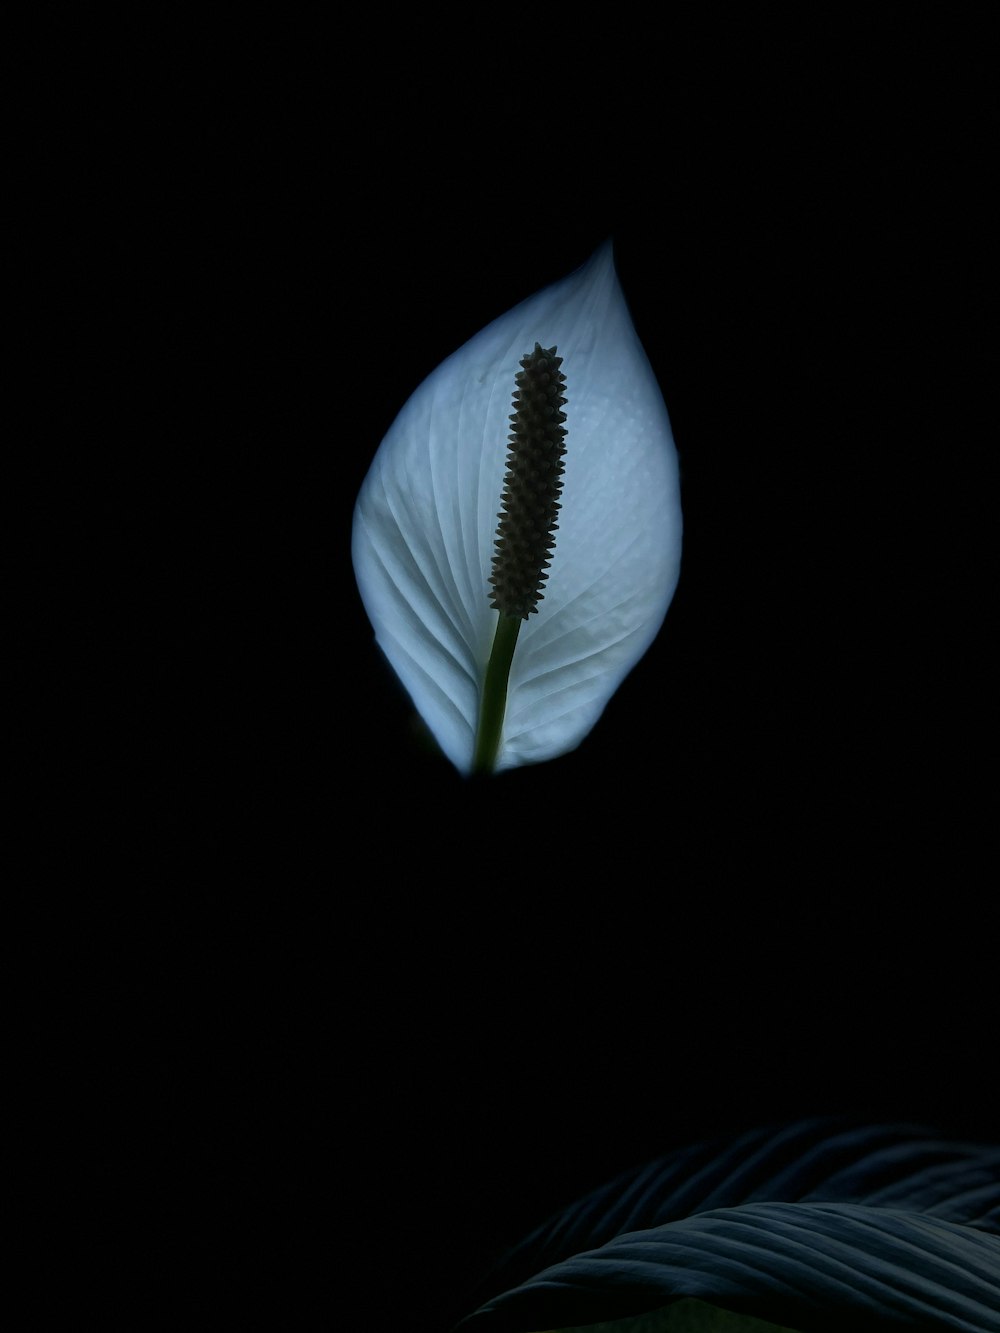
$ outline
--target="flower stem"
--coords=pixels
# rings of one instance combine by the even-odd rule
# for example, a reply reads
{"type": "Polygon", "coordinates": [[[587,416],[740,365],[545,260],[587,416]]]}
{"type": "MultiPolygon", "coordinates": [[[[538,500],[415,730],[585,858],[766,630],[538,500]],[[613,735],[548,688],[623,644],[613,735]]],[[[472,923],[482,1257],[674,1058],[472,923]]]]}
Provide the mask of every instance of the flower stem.
{"type": "Polygon", "coordinates": [[[509,673],[522,618],[500,612],[490,657],[485,673],[473,762],[473,773],[478,775],[493,773],[499,748],[505,711],[509,673]]]}

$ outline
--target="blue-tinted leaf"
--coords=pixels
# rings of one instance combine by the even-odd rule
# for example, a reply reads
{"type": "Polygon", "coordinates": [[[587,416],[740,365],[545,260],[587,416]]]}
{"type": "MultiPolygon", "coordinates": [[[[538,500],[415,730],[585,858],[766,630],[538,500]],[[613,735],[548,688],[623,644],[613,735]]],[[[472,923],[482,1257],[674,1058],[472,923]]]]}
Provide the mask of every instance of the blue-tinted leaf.
{"type": "MultiPolygon", "coordinates": [[[[904,1310],[915,1319],[922,1300],[928,1309],[961,1311],[965,1297],[945,1267],[932,1277],[932,1256],[967,1251],[972,1273],[978,1264],[1000,1284],[1000,1146],[952,1141],[924,1127],[883,1125],[821,1119],[770,1127],[680,1150],[624,1175],[556,1216],[516,1247],[493,1276],[489,1291],[512,1289],[531,1292],[527,1307],[538,1295],[543,1274],[557,1273],[554,1289],[570,1293],[587,1315],[560,1314],[561,1327],[657,1308],[670,1299],[694,1295],[780,1323],[788,1321],[785,1299],[775,1295],[792,1270],[756,1267],[746,1290],[733,1281],[716,1291],[710,1284],[711,1261],[694,1287],[677,1279],[676,1250],[696,1236],[705,1256],[716,1241],[733,1259],[732,1229],[691,1230],[697,1220],[722,1217],[774,1253],[800,1265],[823,1289],[824,1255],[844,1246],[869,1250],[868,1260],[856,1262],[861,1285],[848,1327],[856,1328],[862,1318],[886,1322],[904,1310]],[[620,1245],[656,1235],[666,1268],[658,1278],[634,1265],[636,1251],[620,1245]],[[872,1307],[874,1285],[883,1282],[885,1296],[896,1279],[877,1267],[891,1249],[900,1287],[898,1310],[888,1298],[872,1307]],[[767,1210],[777,1203],[801,1206],[797,1223],[767,1210]],[[598,1253],[583,1266],[597,1282],[582,1279],[573,1264],[598,1253]],[[884,1235],[870,1219],[896,1218],[884,1235]],[[794,1234],[795,1225],[811,1232],[812,1243],[794,1234]],[[622,1274],[611,1276],[616,1262],[626,1263],[622,1274]],[[953,1288],[954,1307],[948,1306],[947,1291],[953,1288]],[[773,1221],[771,1239],[760,1240],[773,1221]],[[846,1207],[832,1214],[826,1205],[846,1207]]],[[[819,1290],[817,1312],[797,1315],[812,1321],[795,1327],[824,1328],[819,1311],[829,1299],[844,1318],[852,1288],[850,1283],[840,1292],[819,1290]]],[[[503,1320],[527,1298],[510,1294],[483,1308],[503,1320]]],[[[539,1310],[534,1323],[496,1324],[497,1329],[558,1327],[539,1310]]],[[[938,1322],[937,1327],[992,1328],[981,1322],[938,1322]]],[[[988,1295],[1000,1309],[1000,1291],[988,1295]]]]}
{"type": "Polygon", "coordinates": [[[872,1333],[884,1329],[951,1329],[974,1333],[1000,1333],[1000,1239],[980,1230],[913,1213],[852,1204],[756,1203],[706,1212],[659,1227],[617,1236],[599,1249],[586,1251],[547,1269],[488,1303],[459,1326],[463,1333],[527,1333],[637,1314],[689,1296],[810,1333],[872,1333]]]}
{"type": "Polygon", "coordinates": [[[494,1276],[493,1289],[508,1286],[580,1250],[593,1248],[621,1233],[657,1226],[698,1212],[755,1201],[857,1202],[914,1211],[1000,1233],[1000,1146],[949,1141],[926,1127],[859,1123],[821,1118],[783,1126],[758,1128],[731,1139],[718,1139],[680,1149],[620,1176],[547,1221],[513,1249],[494,1276]]]}

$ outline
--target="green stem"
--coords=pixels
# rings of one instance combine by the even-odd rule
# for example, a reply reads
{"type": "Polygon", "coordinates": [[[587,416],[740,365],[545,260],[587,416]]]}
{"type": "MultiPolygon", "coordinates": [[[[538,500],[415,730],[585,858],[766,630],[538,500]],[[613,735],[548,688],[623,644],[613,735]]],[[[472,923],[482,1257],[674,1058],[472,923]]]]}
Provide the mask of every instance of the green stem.
{"type": "Polygon", "coordinates": [[[473,774],[488,774],[493,772],[499,748],[505,711],[509,673],[522,618],[518,616],[511,616],[501,612],[499,616],[490,657],[485,673],[473,763],[473,774]]]}

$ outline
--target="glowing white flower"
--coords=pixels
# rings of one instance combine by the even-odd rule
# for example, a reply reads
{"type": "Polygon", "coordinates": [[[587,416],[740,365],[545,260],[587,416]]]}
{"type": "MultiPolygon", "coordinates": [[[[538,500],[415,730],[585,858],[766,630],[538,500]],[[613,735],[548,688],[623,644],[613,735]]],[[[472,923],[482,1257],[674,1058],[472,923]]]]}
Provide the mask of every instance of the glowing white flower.
{"type": "Polygon", "coordinates": [[[565,382],[565,447],[557,531],[543,592],[533,615],[517,622],[495,771],[554,758],[575,748],[591,729],[619,684],[644,653],[661,626],[679,578],[682,526],[677,458],[665,403],[630,318],[615,271],[610,240],[580,270],[531,297],[486,327],[438,367],[407,401],[382,442],[357,499],[353,530],[353,558],[359,589],[380,645],[445,754],[464,775],[473,772],[484,683],[501,613],[491,607],[490,579],[506,468],[515,377],[524,358],[536,347],[558,353],[565,382]]]}

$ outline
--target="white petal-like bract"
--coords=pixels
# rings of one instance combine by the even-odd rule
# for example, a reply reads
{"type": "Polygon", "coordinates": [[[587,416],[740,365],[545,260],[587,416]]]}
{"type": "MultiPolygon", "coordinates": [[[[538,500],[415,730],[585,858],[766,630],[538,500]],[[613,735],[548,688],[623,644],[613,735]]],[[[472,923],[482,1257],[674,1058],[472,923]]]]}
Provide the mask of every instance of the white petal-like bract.
{"type": "Polygon", "coordinates": [[[558,531],[547,582],[537,610],[521,626],[511,670],[497,771],[553,758],[574,749],[594,725],[618,685],[647,649],[663,622],[679,577],[682,527],[677,457],[664,400],[631,320],[607,241],[577,272],[536,294],[490,324],[440,365],[410,397],[381,443],[355,506],[352,548],[358,588],[380,645],[448,759],[464,774],[471,772],[482,682],[499,614],[490,607],[489,579],[506,461],[512,395],[521,357],[535,346],[557,347],[566,381],[566,453],[558,531]]]}

